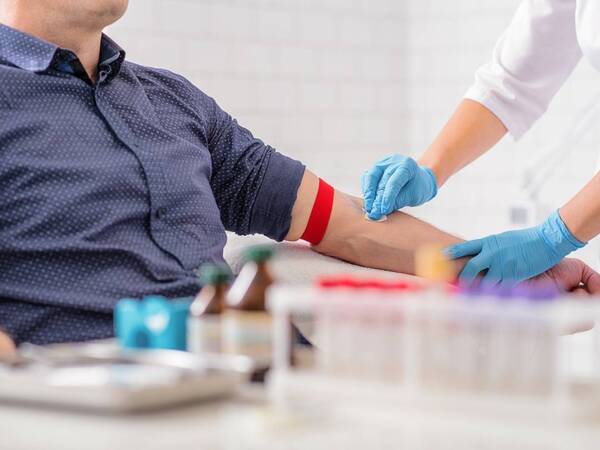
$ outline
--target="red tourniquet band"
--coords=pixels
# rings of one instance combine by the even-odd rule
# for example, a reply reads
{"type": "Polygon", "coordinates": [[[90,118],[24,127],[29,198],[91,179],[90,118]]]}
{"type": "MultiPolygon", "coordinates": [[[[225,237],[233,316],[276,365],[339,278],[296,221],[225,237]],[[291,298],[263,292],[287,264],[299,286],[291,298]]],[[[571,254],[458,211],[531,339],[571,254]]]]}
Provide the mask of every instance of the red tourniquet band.
{"type": "Polygon", "coordinates": [[[305,230],[301,238],[301,239],[316,245],[321,242],[325,234],[330,218],[333,206],[334,194],[334,188],[321,179],[319,179],[319,186],[316,198],[305,230]]]}

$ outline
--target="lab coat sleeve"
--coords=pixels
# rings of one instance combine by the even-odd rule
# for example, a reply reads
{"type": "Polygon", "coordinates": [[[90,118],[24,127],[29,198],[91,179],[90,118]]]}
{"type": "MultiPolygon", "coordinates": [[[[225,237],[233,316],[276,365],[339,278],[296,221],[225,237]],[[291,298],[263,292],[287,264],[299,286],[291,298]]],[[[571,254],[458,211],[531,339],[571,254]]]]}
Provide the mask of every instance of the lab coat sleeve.
{"type": "Polygon", "coordinates": [[[575,22],[576,0],[523,0],[509,25],[496,44],[491,61],[477,70],[475,77],[475,82],[467,92],[465,97],[481,103],[497,116],[507,128],[514,139],[518,140],[546,110],[552,99],[574,69],[581,57],[581,51],[577,40],[575,22]]]}

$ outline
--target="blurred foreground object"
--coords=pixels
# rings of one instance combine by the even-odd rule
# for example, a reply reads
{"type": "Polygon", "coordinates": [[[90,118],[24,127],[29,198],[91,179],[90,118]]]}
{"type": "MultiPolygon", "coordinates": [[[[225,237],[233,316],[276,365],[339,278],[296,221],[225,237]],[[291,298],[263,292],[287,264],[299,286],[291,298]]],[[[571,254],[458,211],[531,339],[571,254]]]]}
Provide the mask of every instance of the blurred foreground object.
{"type": "Polygon", "coordinates": [[[223,319],[223,348],[226,353],[235,354],[241,354],[260,359],[270,358],[272,341],[272,323],[270,314],[266,311],[266,290],[275,282],[268,265],[274,253],[273,247],[268,245],[251,247],[245,251],[244,258],[245,263],[230,289],[227,295],[226,308],[223,319]]]}
{"type": "Polygon", "coordinates": [[[10,357],[14,355],[16,349],[14,343],[10,337],[1,330],[0,331],[0,359],[10,357]]]}
{"type": "MultiPolygon", "coordinates": [[[[530,420],[543,420],[552,416],[583,415],[592,417],[600,407],[600,346],[590,346],[584,358],[590,362],[586,372],[577,371],[571,364],[572,348],[565,345],[565,334],[600,322],[600,298],[589,296],[585,299],[561,291],[546,280],[510,288],[482,285],[467,289],[453,285],[444,290],[438,285],[416,289],[393,287],[391,283],[372,280],[335,282],[320,280],[316,287],[276,286],[270,291],[269,306],[274,316],[274,366],[269,378],[270,391],[279,401],[304,404],[317,409],[325,405],[367,411],[371,407],[379,414],[387,412],[391,415],[408,405],[426,412],[443,410],[467,415],[498,414],[530,420]],[[311,317],[317,326],[314,341],[318,352],[313,366],[290,366],[290,324],[298,317],[311,317]]],[[[428,270],[439,280],[444,272],[433,267],[428,270]]]]}
{"type": "Polygon", "coordinates": [[[191,299],[178,299],[170,301],[163,297],[157,296],[149,296],[140,301],[135,299],[121,299],[115,307],[115,333],[122,348],[135,349],[149,348],[161,349],[186,350],[186,338],[187,330],[186,323],[191,299]]]}
{"type": "Polygon", "coordinates": [[[430,281],[440,283],[453,281],[456,277],[456,270],[452,261],[444,254],[442,246],[436,245],[427,245],[418,249],[415,255],[415,274],[430,281]]]}
{"type": "Polygon", "coordinates": [[[190,352],[199,354],[206,353],[219,353],[222,349],[222,319],[225,309],[226,295],[231,277],[231,273],[228,267],[223,265],[206,264],[201,268],[200,277],[203,287],[194,300],[190,308],[190,313],[188,319],[187,336],[188,348],[190,352]]]}

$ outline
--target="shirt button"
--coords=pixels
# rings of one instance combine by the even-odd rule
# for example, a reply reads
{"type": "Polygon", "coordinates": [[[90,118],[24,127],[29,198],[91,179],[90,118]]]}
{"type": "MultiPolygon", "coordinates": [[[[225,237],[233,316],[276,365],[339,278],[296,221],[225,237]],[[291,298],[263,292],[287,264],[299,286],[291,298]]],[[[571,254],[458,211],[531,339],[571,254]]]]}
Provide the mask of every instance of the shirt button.
{"type": "Polygon", "coordinates": [[[164,207],[160,207],[156,209],[154,214],[156,219],[160,219],[164,217],[166,213],[166,209],[164,207]]]}

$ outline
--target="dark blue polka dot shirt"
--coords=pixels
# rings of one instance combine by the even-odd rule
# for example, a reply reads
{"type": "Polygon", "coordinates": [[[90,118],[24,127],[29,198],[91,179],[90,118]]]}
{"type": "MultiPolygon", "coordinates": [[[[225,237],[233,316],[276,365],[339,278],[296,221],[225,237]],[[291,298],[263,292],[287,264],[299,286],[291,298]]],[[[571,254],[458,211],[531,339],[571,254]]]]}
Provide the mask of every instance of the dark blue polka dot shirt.
{"type": "Polygon", "coordinates": [[[18,342],[48,343],[104,338],[112,335],[112,309],[119,298],[157,294],[172,297],[195,295],[199,287],[193,271],[206,261],[222,261],[226,229],[240,234],[261,233],[275,239],[282,240],[289,228],[292,208],[304,170],[302,164],[280,154],[256,138],[217,106],[216,102],[180,76],[164,70],[145,67],[126,61],[124,51],[104,35],[96,84],[91,82],[74,53],[0,24],[0,326],[18,342]]]}

